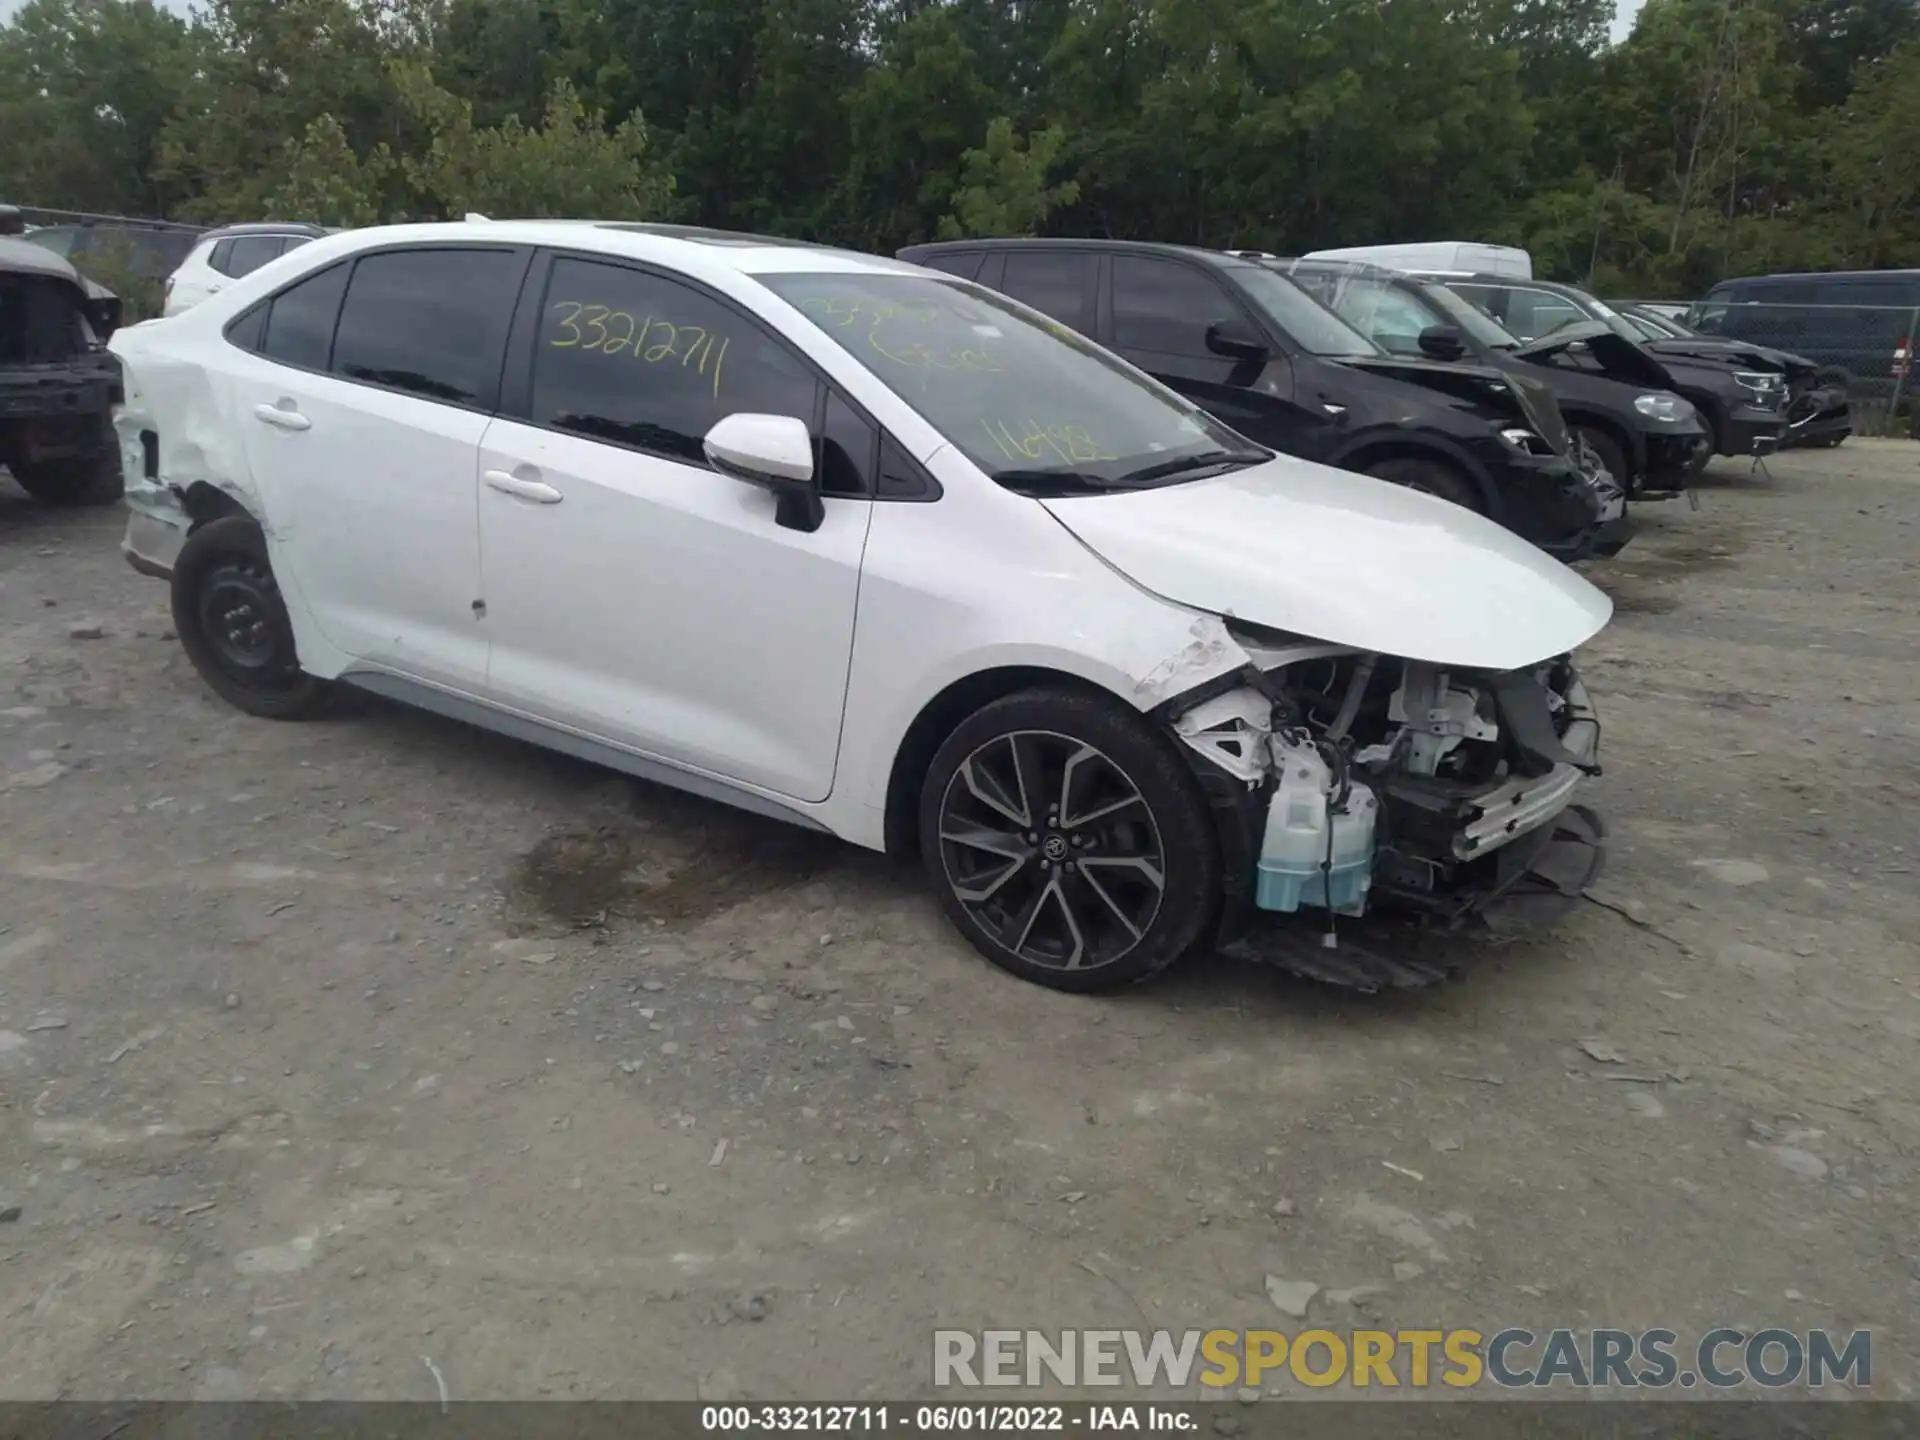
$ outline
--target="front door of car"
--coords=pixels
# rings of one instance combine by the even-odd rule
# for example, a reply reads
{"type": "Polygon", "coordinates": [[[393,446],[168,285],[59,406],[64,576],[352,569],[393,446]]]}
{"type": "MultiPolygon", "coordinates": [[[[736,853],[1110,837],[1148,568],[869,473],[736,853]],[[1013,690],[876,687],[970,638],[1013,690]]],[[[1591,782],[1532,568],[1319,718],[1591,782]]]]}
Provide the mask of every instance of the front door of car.
{"type": "Polygon", "coordinates": [[[501,703],[669,762],[806,802],[824,800],[833,788],[862,560],[873,502],[862,492],[879,436],[782,340],[734,304],[671,274],[607,260],[556,255],[519,326],[502,415],[488,429],[479,454],[482,591],[492,648],[489,689],[501,703]],[[716,421],[739,411],[800,417],[813,429],[826,518],[813,532],[778,525],[774,495],[712,469],[701,442],[716,421]]]}
{"type": "Polygon", "coordinates": [[[1326,417],[1310,417],[1294,402],[1295,368],[1287,356],[1271,352],[1264,359],[1222,354],[1208,342],[1209,328],[1219,325],[1223,336],[1267,340],[1233,291],[1203,266],[1155,255],[1114,254],[1109,261],[1110,318],[1101,341],[1251,440],[1286,453],[1316,458],[1325,441],[1326,417]]]}
{"type": "Polygon", "coordinates": [[[327,267],[282,290],[230,327],[229,338],[254,355],[235,361],[234,418],[266,511],[262,518],[284,586],[290,584],[327,641],[351,657],[409,676],[471,692],[485,685],[488,640],[473,608],[480,593],[475,462],[496,396],[507,330],[530,253],[510,246],[435,246],[376,251],[327,267]]]}

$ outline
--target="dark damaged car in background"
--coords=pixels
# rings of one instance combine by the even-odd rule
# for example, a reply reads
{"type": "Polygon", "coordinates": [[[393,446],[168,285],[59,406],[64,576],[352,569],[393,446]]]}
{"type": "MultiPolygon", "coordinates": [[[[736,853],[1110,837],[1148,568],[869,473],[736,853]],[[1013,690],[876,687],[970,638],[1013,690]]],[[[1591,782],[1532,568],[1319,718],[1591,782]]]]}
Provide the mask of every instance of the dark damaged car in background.
{"type": "Polygon", "coordinates": [[[1481,367],[1389,354],[1278,273],[1224,252],[1157,244],[1089,239],[950,241],[904,248],[899,258],[966,278],[1013,297],[1115,351],[1247,438],[1279,451],[1420,490],[1484,514],[1563,561],[1617,553],[1629,535],[1621,486],[1575,460],[1566,425],[1550,390],[1536,380],[1481,367]]]}
{"type": "Polygon", "coordinates": [[[45,503],[63,505],[108,504],[122,494],[120,455],[112,426],[112,408],[120,397],[120,366],[105,344],[119,322],[120,302],[111,292],[84,279],[67,261],[14,235],[0,234],[0,462],[31,497],[45,503]]]}
{"type": "Polygon", "coordinates": [[[1656,355],[1730,360],[1752,369],[1778,368],[1787,382],[1787,432],[1781,448],[1834,448],[1853,432],[1848,372],[1842,367],[1821,363],[1806,356],[1753,342],[1703,333],[1681,318],[1644,304],[1630,303],[1613,307],[1648,340],[1648,349],[1656,355]]]}
{"type": "Polygon", "coordinates": [[[1267,256],[1261,261],[1283,272],[1392,354],[1426,354],[1438,359],[1469,358],[1482,365],[1535,378],[1551,388],[1574,435],[1627,490],[1632,499],[1680,492],[1709,451],[1709,440],[1692,404],[1673,391],[1673,377],[1641,347],[1625,342],[1602,325],[1575,327],[1525,345],[1480,309],[1434,281],[1363,262],[1336,260],[1284,260],[1267,256]]]}
{"type": "MultiPolygon", "coordinates": [[[[1601,326],[1656,357],[1671,379],[1672,385],[1700,414],[1712,439],[1712,454],[1733,458],[1763,457],[1782,448],[1789,434],[1787,377],[1778,366],[1758,356],[1671,348],[1650,340],[1606,304],[1577,287],[1549,281],[1500,275],[1424,272],[1488,312],[1504,328],[1526,343],[1563,338],[1576,327],[1601,326]]],[[[1583,328],[1576,333],[1590,335],[1596,332],[1583,328]]]]}

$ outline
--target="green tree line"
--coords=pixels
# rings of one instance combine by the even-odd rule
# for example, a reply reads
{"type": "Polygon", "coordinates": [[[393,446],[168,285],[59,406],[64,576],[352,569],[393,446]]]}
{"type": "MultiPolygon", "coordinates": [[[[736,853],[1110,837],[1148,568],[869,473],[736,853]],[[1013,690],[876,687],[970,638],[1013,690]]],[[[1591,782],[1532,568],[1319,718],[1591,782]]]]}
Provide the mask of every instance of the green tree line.
{"type": "Polygon", "coordinates": [[[1647,0],[1628,39],[1608,45],[1611,0],[209,0],[188,19],[145,0],[30,0],[0,32],[0,198],[14,203],[220,222],[273,217],[353,224],[464,213],[671,219],[784,234],[885,252],[917,240],[964,234],[1091,234],[1294,252],[1336,244],[1456,237],[1526,245],[1544,270],[1609,289],[1689,295],[1725,273],[1920,264],[1920,0],[1647,0]]]}

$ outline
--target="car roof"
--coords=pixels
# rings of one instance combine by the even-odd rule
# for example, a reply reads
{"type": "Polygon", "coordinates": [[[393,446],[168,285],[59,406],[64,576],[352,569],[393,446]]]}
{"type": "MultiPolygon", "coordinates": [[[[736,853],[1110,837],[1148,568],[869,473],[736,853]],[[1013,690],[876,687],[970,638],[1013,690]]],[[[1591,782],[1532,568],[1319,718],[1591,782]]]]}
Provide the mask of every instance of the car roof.
{"type": "Polygon", "coordinates": [[[1783,272],[1755,276],[1731,277],[1718,282],[1711,288],[1716,290],[1738,286],[1762,286],[1775,283],[1799,283],[1842,280],[1850,281],[1869,280],[1884,280],[1897,283],[1910,283],[1920,278],[1920,268],[1859,270],[1820,272],[1783,272]]]}
{"type": "Polygon", "coordinates": [[[916,273],[916,267],[897,260],[784,238],[690,226],[581,219],[495,219],[477,216],[462,221],[368,227],[322,236],[299,252],[318,261],[334,255],[344,257],[372,248],[438,242],[491,242],[589,250],[616,257],[669,264],[694,274],[730,271],[750,275],[787,272],[916,273]]]}
{"type": "Polygon", "coordinates": [[[1196,259],[1222,269],[1236,269],[1250,266],[1252,262],[1233,252],[1167,243],[1087,237],[996,237],[988,238],[929,242],[905,247],[896,253],[900,256],[980,250],[1049,249],[1096,249],[1102,252],[1164,256],[1174,258],[1196,259]]]}
{"type": "Polygon", "coordinates": [[[1267,255],[1261,262],[1269,267],[1290,271],[1297,268],[1303,270],[1318,270],[1376,280],[1387,283],[1414,284],[1431,278],[1433,272],[1409,271],[1369,261],[1332,258],[1307,258],[1293,259],[1267,255]]]}
{"type": "Polygon", "coordinates": [[[250,235],[295,235],[317,237],[330,233],[325,227],[301,222],[247,222],[223,226],[203,232],[198,238],[202,241],[224,239],[250,235]]]}

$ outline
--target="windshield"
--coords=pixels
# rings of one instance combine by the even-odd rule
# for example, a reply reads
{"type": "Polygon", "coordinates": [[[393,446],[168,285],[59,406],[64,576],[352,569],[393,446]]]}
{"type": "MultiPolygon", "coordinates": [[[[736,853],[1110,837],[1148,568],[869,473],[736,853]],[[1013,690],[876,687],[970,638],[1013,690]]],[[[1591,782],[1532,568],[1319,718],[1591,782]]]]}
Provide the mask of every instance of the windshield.
{"type": "Polygon", "coordinates": [[[1230,271],[1246,293],[1296,345],[1316,356],[1339,358],[1375,358],[1382,353],[1379,347],[1292,281],[1263,266],[1250,264],[1230,271]]]}
{"type": "Polygon", "coordinates": [[[1294,283],[1390,354],[1419,355],[1421,333],[1448,320],[1414,292],[1407,291],[1371,275],[1301,267],[1285,272],[1294,283]]]}
{"type": "Polygon", "coordinates": [[[1520,341],[1483,310],[1444,285],[1433,283],[1422,283],[1422,293],[1431,303],[1445,313],[1448,320],[1479,342],[1493,349],[1510,350],[1518,348],[1520,341]]]}
{"type": "Polygon", "coordinates": [[[1270,455],[1058,322],[969,282],[932,275],[852,272],[759,275],[758,281],[796,307],[862,366],[866,367],[991,477],[1027,494],[1167,484],[1269,459],[1270,455]]]}
{"type": "Polygon", "coordinates": [[[1624,339],[1641,344],[1646,338],[1626,318],[1599,299],[1569,287],[1568,293],[1575,303],[1583,305],[1592,317],[1602,321],[1617,335],[1624,339]]]}
{"type": "Polygon", "coordinates": [[[1421,355],[1419,339],[1425,329],[1452,326],[1480,345],[1494,349],[1515,349],[1519,343],[1492,319],[1442,286],[1387,278],[1372,274],[1300,265],[1287,272],[1294,281],[1330,307],[1345,321],[1392,354],[1421,355]]]}

